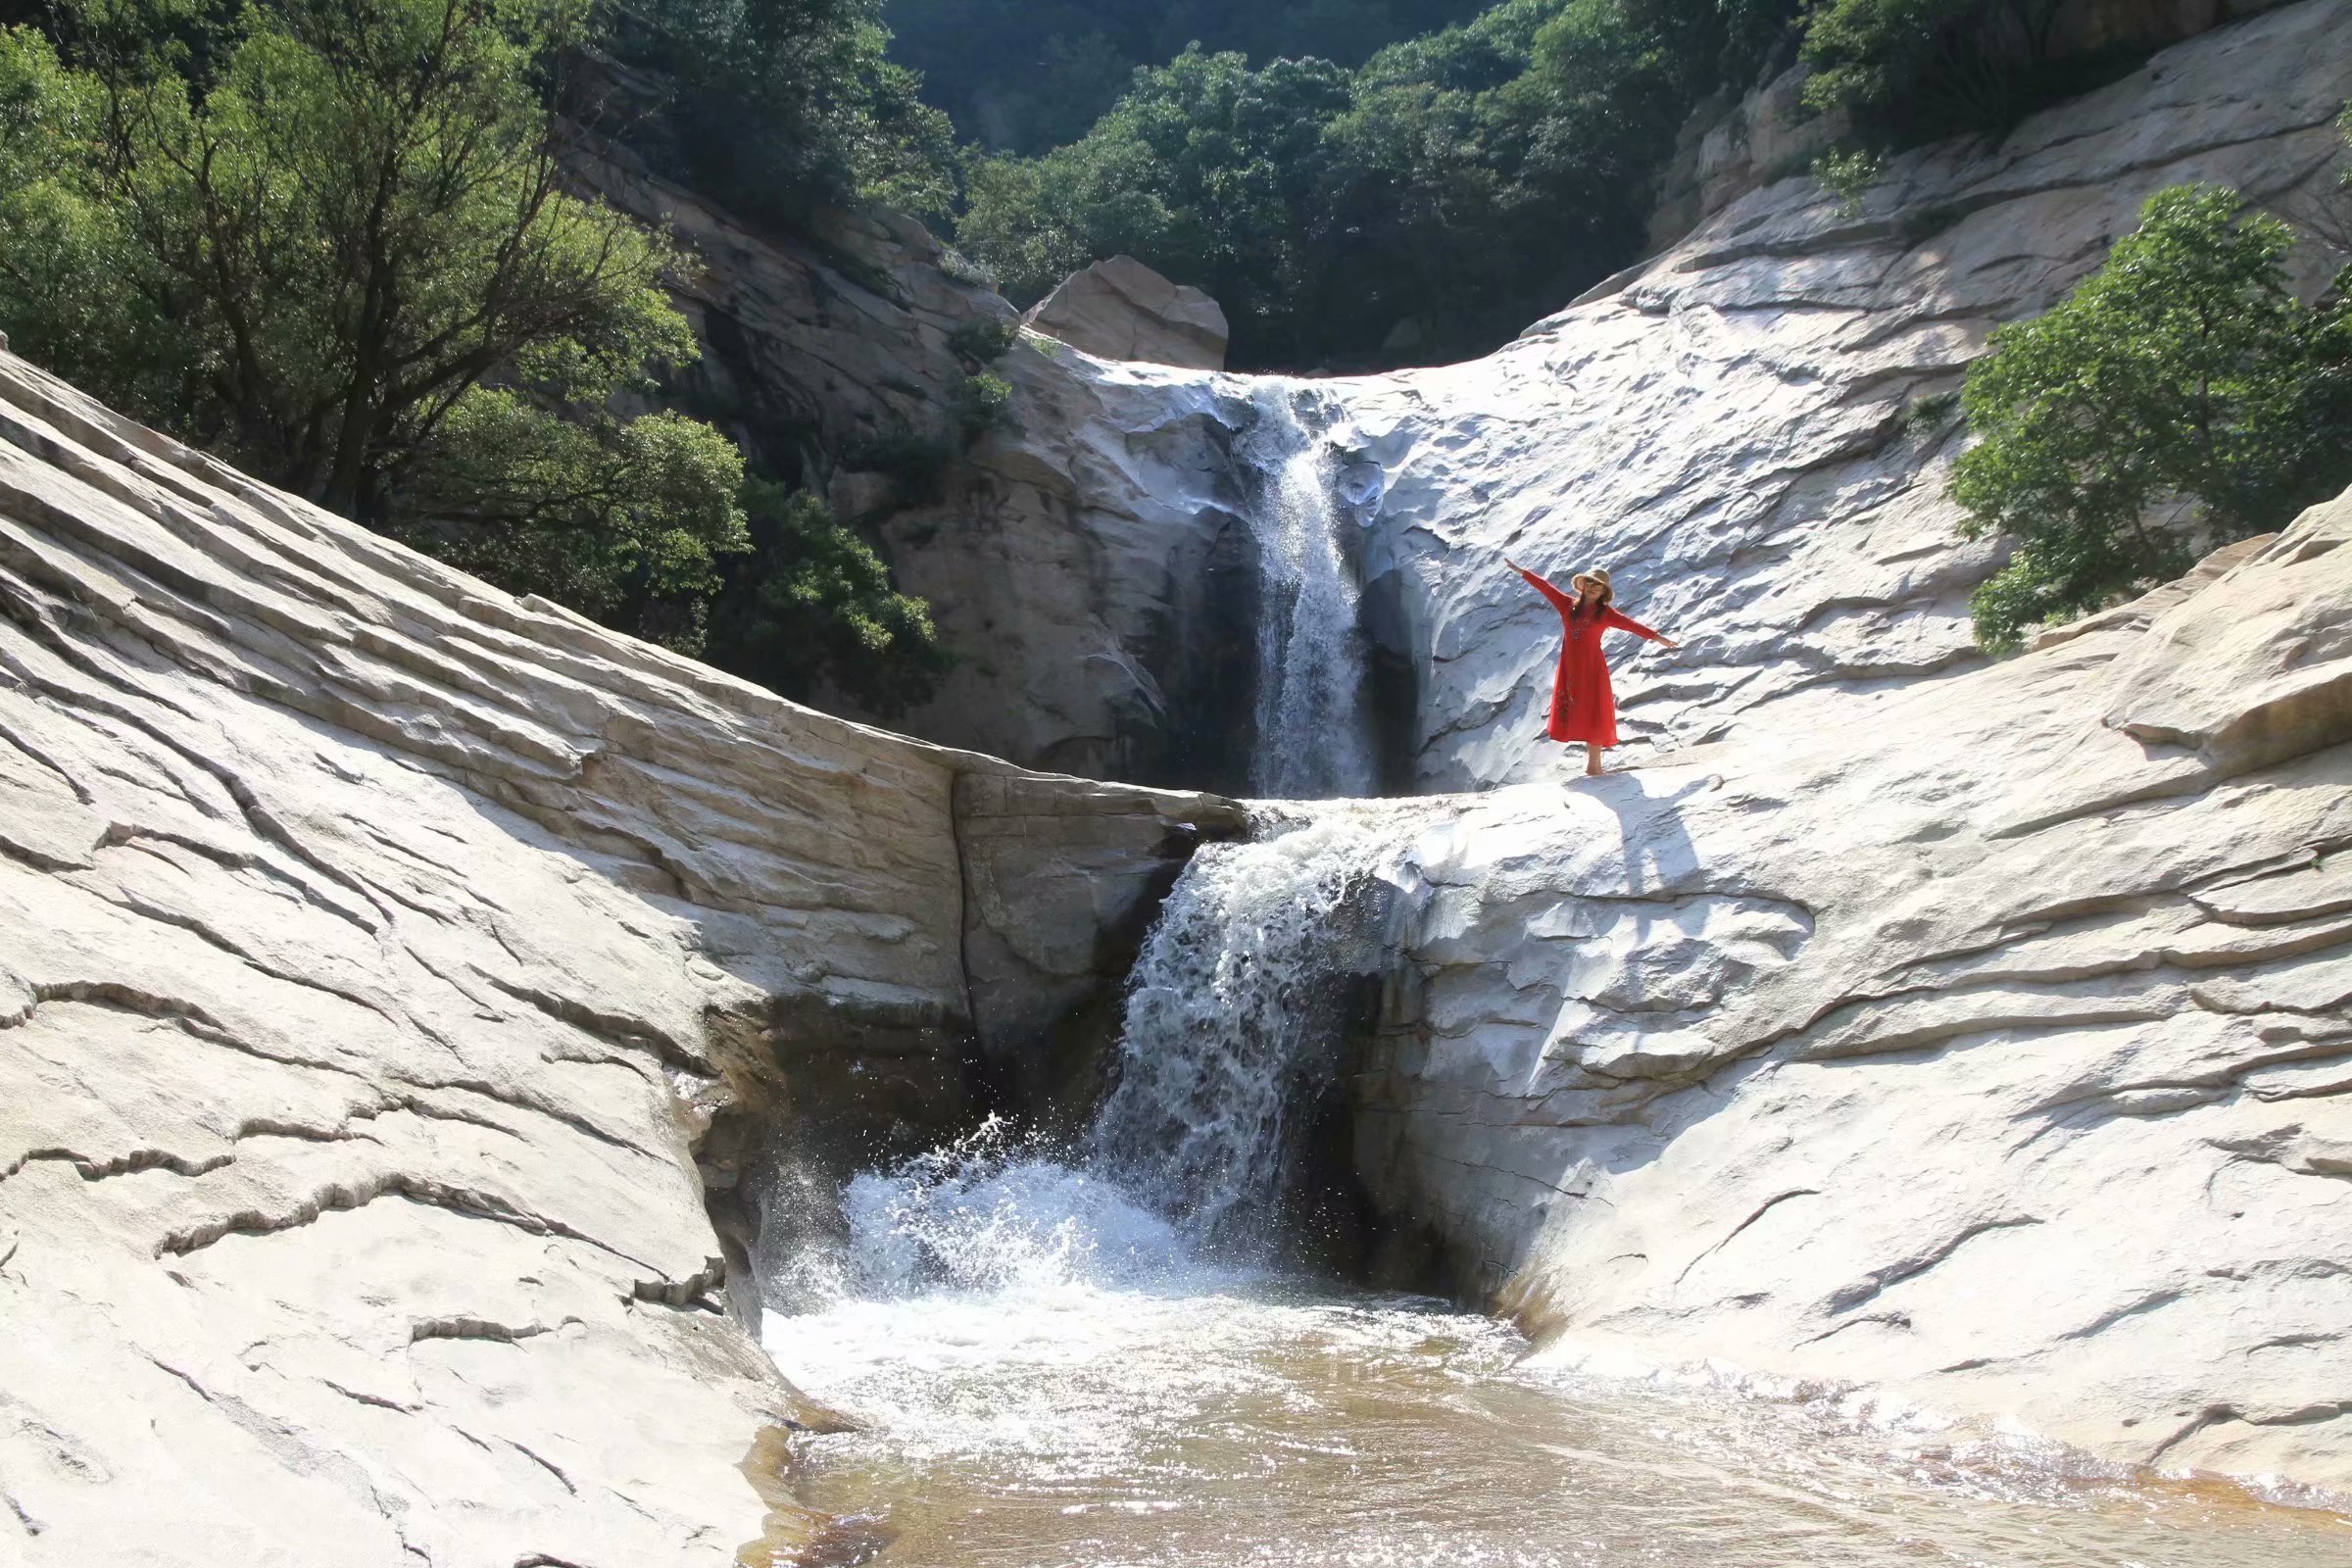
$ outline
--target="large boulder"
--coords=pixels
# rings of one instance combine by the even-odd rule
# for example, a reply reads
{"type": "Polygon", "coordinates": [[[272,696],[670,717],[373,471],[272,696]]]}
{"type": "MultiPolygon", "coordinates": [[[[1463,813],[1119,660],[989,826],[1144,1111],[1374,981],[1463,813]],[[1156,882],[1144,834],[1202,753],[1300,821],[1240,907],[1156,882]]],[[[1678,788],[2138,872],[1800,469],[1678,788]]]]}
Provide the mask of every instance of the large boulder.
{"type": "Polygon", "coordinates": [[[1216,302],[1198,288],[1174,283],[1133,257],[1118,256],[1090,266],[1073,274],[1027,314],[1026,324],[1098,358],[1211,370],[1222,369],[1229,337],[1228,319],[1216,302]]]}
{"type": "Polygon", "coordinates": [[[821,1421],[756,1343],[765,1152],[838,1166],[939,1139],[976,1116],[972,1042],[1010,1078],[1050,1034],[1057,1065],[1196,839],[1240,826],[1228,804],[1036,775],[821,715],[536,601],[516,601],[126,422],[17,359],[0,356],[0,1557],[36,1564],[704,1565],[794,1560],[831,1528],[788,1501],[784,1429],[821,1421]]]}

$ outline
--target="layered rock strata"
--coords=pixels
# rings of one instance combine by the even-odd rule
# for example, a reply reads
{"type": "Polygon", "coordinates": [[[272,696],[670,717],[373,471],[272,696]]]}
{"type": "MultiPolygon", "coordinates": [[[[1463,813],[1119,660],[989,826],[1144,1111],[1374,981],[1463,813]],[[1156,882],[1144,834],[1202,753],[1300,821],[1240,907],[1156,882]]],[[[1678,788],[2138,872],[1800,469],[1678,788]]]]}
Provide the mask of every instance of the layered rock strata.
{"type": "MultiPolygon", "coordinates": [[[[1700,106],[1679,135],[1676,154],[1663,173],[1648,231],[1653,248],[1662,250],[1740,197],[1775,179],[1805,172],[1814,159],[1834,146],[1847,127],[1843,114],[1813,112],[1802,101],[1809,71],[1801,65],[1769,75],[1732,103],[1728,93],[1700,106]]],[[[2074,74],[2098,72],[2110,63],[2184,40],[2275,7],[2281,0],[2061,0],[2039,11],[2040,52],[2045,63],[2074,74]]]]}
{"type": "MultiPolygon", "coordinates": [[[[1635,275],[1615,280],[1482,365],[1362,384],[1345,397],[1388,481],[1379,533],[1412,647],[1427,654],[1414,769],[1427,787],[1458,788],[1559,775],[1560,752],[1541,739],[1552,612],[1498,567],[1503,552],[1546,573],[1606,564],[1632,612],[1684,638],[1682,653],[1643,651],[1621,670],[1622,726],[1637,749],[1691,746],[1744,727],[1798,731],[1820,723],[1868,724],[1874,704],[1976,664],[1965,599],[1998,562],[1996,546],[1960,544],[1945,481],[1963,435],[1951,394],[1998,322],[2038,314],[2099,261],[2156,188],[2192,180],[2233,185],[2255,203],[2288,207],[2336,177],[2344,159],[2334,120],[2352,91],[2352,8],[2306,0],[2160,52],[2132,76],[2028,121],[1995,147],[1951,144],[1899,159],[1851,211],[1807,178],[1786,179],[1742,198],[1635,275]]],[[[2306,246],[2315,284],[2329,261],[2306,246]]]]}
{"type": "Polygon", "coordinates": [[[1198,836],[1239,826],[1222,802],[1041,777],[819,715],[534,601],[516,602],[129,424],[16,359],[0,358],[0,1557],[35,1563],[728,1564],[821,1534],[782,1494],[780,1430],[813,1418],[744,1330],[757,1301],[739,1262],[756,1241],[762,1134],[844,1160],[933,1138],[976,1114],[991,1080],[1094,998],[1198,836]]]}
{"type": "Polygon", "coordinates": [[[1391,1220],[1439,1238],[1465,1292],[1518,1314],[1568,1361],[1602,1370],[1713,1368],[2022,1428],[2120,1460],[2352,1489],[2352,496],[2181,583],[2015,660],[1884,701],[1860,723],[1700,746],[1624,775],[1450,800],[1405,855],[1404,971],[1392,985],[1359,1104],[1358,1166],[1391,1220]]]}
{"type": "MultiPolygon", "coordinates": [[[[582,188],[670,232],[692,254],[693,270],[673,281],[672,297],[702,344],[702,359],[672,375],[665,399],[720,425],[772,472],[831,491],[846,516],[893,503],[892,481],[874,456],[895,441],[940,438],[949,394],[968,365],[955,344],[958,330],[1016,317],[1011,308],[914,220],[886,211],[818,210],[795,232],[754,224],[662,174],[625,142],[584,135],[567,166],[582,188]]],[[[628,73],[611,67],[635,102],[657,102],[659,94],[628,73]]]]}

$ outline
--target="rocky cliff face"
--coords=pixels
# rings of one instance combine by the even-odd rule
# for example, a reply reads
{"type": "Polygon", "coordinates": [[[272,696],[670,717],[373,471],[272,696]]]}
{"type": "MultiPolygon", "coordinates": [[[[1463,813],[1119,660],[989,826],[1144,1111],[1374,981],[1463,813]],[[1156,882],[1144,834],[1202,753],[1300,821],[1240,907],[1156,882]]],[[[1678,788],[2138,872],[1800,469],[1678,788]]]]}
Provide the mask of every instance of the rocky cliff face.
{"type": "MultiPolygon", "coordinates": [[[[888,480],[860,460],[897,438],[937,438],[950,389],[964,367],[951,340],[959,328],[1013,318],[1015,313],[913,220],[887,212],[820,211],[796,234],[753,225],[659,172],[624,142],[584,135],[567,167],[585,189],[674,233],[698,265],[672,294],[705,351],[668,388],[669,399],[725,428],[773,472],[835,492],[837,508],[852,516],[890,499],[888,480]]],[[[649,103],[659,96],[620,68],[607,66],[621,80],[615,91],[649,103]]]]}
{"type": "Polygon", "coordinates": [[[823,1533],[783,1498],[781,1429],[815,1419],[743,1330],[766,1138],[820,1165],[931,1139],[969,1120],[993,1082],[1045,1072],[1031,1058],[1108,983],[1196,837],[1239,825],[1222,803],[1041,777],[818,715],[535,602],[515,602],[128,424],[17,360],[0,355],[0,1556],[40,1563],[730,1563],[823,1533]]]}
{"type": "MultiPolygon", "coordinates": [[[[1663,250],[1747,192],[1784,177],[1801,173],[1847,129],[1840,115],[1812,115],[1801,101],[1808,69],[1801,65],[1770,75],[1732,103],[1727,94],[1699,107],[1682,131],[1674,157],[1662,176],[1648,230],[1653,249],[1663,250]]],[[[2276,7],[2281,0],[2060,0],[2045,9],[2044,58],[2082,69],[2115,57],[2150,52],[2276,7]]]]}
{"type": "Polygon", "coordinates": [[[1388,1215],[1439,1239],[1464,1291],[1515,1312],[1576,1363],[1607,1370],[1716,1367],[2021,1426],[2122,1460],[2352,1486],[2352,1277],[2345,1269],[2352,1117],[2352,496],[2036,653],[1886,700],[1862,724],[1752,735],[1597,781],[1521,786],[1446,802],[1403,856],[1405,971],[1393,983],[1361,1094],[1358,1164],[1388,1215]]]}
{"type": "MultiPolygon", "coordinates": [[[[2340,144],[2331,122],[2352,91],[2352,10],[2306,0],[2176,45],[2112,86],[2033,119],[1996,146],[1943,146],[1901,158],[1853,211],[1800,175],[1749,192],[1673,247],[1482,362],[1313,384],[1368,523],[1354,538],[1370,636],[1418,682],[1374,691],[1394,737],[1390,772],[1423,790],[1474,788],[1556,774],[1562,760],[1540,736],[1552,612],[1501,567],[1505,552],[1545,572],[1607,564],[1634,612],[1684,635],[1687,651],[1631,659],[1618,681],[1629,741],[1643,752],[1704,742],[1745,722],[1781,727],[1854,721],[1886,694],[1976,666],[1964,600],[1997,563],[1993,548],[1957,545],[1942,477],[1961,434],[1949,395],[1996,323],[2039,313],[2097,263],[2151,191],[2179,180],[2225,180],[2266,205],[2288,204],[2333,175],[2340,144]]],[[[935,705],[907,718],[915,732],[1035,764],[1202,784],[1226,781],[1248,664],[1216,660],[1250,619],[1251,475],[1234,448],[1256,416],[1250,381],[1100,361],[1032,339],[1006,362],[1024,430],[983,443],[974,485],[943,508],[888,525],[903,572],[935,603],[947,640],[970,654],[935,705]]]]}

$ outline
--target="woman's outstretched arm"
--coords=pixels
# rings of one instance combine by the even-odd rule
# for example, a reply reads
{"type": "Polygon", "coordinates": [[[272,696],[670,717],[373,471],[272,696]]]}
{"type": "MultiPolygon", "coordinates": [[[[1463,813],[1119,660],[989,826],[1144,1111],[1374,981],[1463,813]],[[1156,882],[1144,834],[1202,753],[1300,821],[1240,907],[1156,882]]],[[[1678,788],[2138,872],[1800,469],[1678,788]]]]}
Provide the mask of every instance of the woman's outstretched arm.
{"type": "Polygon", "coordinates": [[[1557,609],[1565,612],[1574,603],[1573,597],[1562,592],[1540,575],[1506,558],[1505,564],[1520,574],[1557,609]]]}
{"type": "Polygon", "coordinates": [[[1669,649],[1680,648],[1680,644],[1673,640],[1610,607],[1604,611],[1602,618],[1604,625],[1628,631],[1645,639],[1656,642],[1669,649]]]}

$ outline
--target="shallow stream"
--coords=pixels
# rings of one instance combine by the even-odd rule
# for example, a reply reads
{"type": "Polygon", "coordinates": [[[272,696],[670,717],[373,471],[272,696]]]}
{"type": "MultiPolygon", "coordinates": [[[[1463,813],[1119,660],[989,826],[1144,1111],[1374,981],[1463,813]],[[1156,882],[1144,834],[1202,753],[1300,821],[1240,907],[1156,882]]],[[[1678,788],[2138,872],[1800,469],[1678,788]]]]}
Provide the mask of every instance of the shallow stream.
{"type": "Polygon", "coordinates": [[[2128,1478],[2027,1446],[1881,1429],[1833,1407],[1576,1378],[1545,1369],[1509,1327],[1422,1299],[1354,1295],[1188,1258],[1167,1225],[1086,1174],[1042,1161],[938,1184],[871,1182],[858,1217],[867,1272],[835,1282],[830,1301],[767,1319],[768,1348],[804,1390],[864,1424],[861,1431],[804,1442],[801,1497],[814,1507],[866,1522],[871,1560],[906,1568],[1239,1568],[1243,1565],[1758,1568],[1940,1564],[2274,1568],[2352,1564],[2352,1523],[2328,1513],[2264,1504],[2238,1489],[2128,1478]],[[899,1270],[935,1247],[952,1248],[960,1279],[899,1270]]]}

